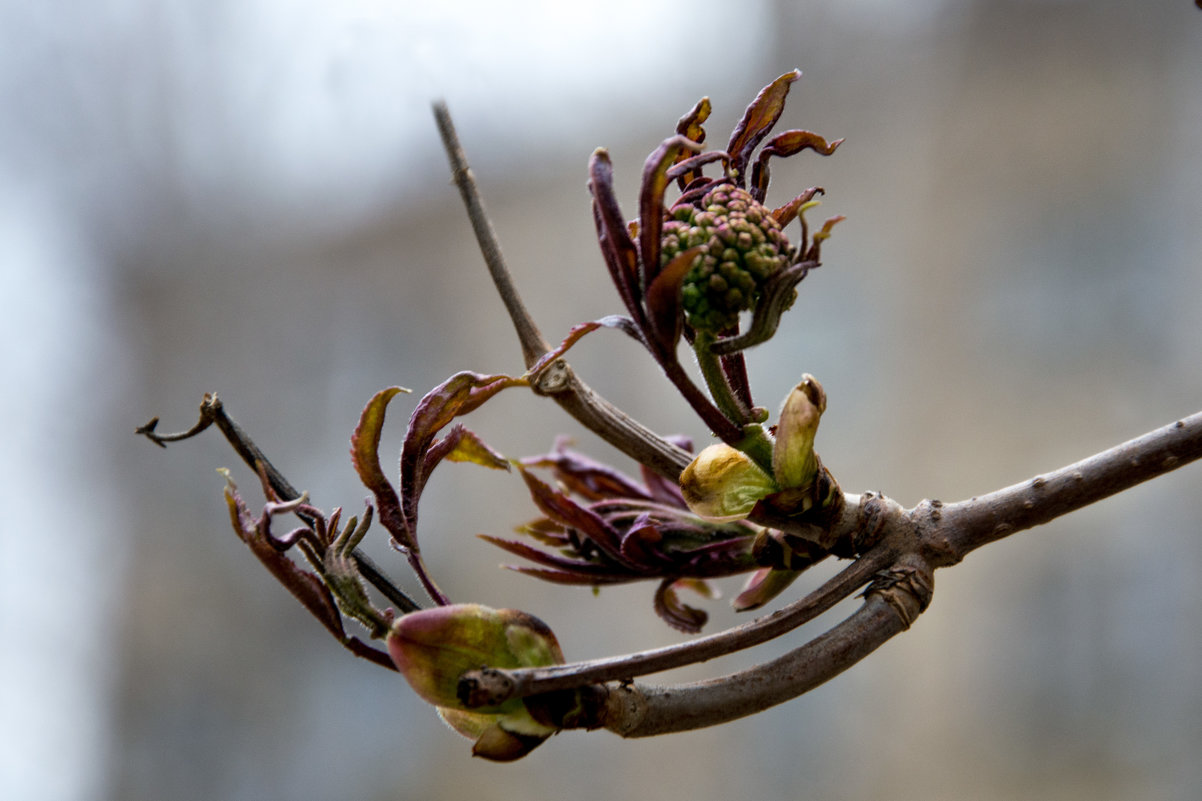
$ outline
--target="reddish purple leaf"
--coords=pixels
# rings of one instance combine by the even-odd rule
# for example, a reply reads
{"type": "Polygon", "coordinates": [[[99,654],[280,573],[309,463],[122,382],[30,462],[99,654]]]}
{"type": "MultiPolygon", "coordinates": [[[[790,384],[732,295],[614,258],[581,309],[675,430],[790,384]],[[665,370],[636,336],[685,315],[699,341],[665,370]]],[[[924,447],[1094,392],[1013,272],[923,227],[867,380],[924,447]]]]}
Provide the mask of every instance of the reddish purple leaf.
{"type": "Polygon", "coordinates": [[[377,516],[382,526],[400,543],[409,547],[413,546],[411,531],[404,516],[396,491],[381,469],[378,454],[379,443],[387,405],[396,394],[407,391],[399,387],[392,387],[379,392],[369,401],[351,438],[351,449],[352,463],[362,482],[373,494],[376,500],[377,516]]]}
{"type": "Polygon", "coordinates": [[[567,335],[558,346],[540,357],[527,371],[528,375],[535,376],[556,360],[560,358],[584,336],[601,327],[605,326],[605,322],[595,321],[575,325],[569,331],[567,335]]]}
{"type": "Polygon", "coordinates": [[[680,601],[676,591],[678,581],[674,579],[665,579],[659,586],[655,594],[654,607],[658,615],[674,628],[685,633],[694,634],[700,632],[708,618],[707,612],[689,606],[680,601]]]}
{"type": "Polygon", "coordinates": [[[536,568],[521,566],[505,566],[510,570],[546,581],[564,585],[595,586],[629,583],[639,579],[634,576],[590,576],[577,573],[545,568],[536,568]]]}
{"type": "Polygon", "coordinates": [[[253,519],[231,480],[225,490],[226,498],[235,532],[250,548],[252,552],[276,579],[345,647],[355,655],[391,670],[397,670],[388,653],[371,647],[355,637],[345,634],[339,609],[328,587],[317,575],[301,568],[277,548],[270,531],[270,515],[265,512],[259,520],[253,519]]]}
{"type": "Polygon", "coordinates": [[[672,561],[666,557],[655,546],[662,542],[664,535],[653,525],[649,524],[635,525],[622,539],[621,548],[623,555],[632,562],[645,565],[652,565],[656,563],[668,564],[672,561]]]}
{"type": "Polygon", "coordinates": [[[728,159],[728,154],[722,151],[714,151],[688,156],[685,151],[681,153],[676,164],[667,171],[666,177],[669,182],[678,180],[682,192],[691,191],[698,182],[704,181],[708,185],[725,179],[708,179],[701,175],[697,170],[707,164],[728,159]]]}
{"type": "Polygon", "coordinates": [[[644,166],[640,195],[639,230],[639,252],[642,263],[643,273],[640,289],[645,292],[659,273],[660,238],[664,219],[664,195],[668,184],[667,171],[681,153],[696,151],[701,147],[686,137],[678,135],[664,141],[647,159],[644,166]]]}
{"type": "Polygon", "coordinates": [[[750,186],[750,192],[757,201],[762,202],[765,198],[769,181],[768,159],[773,156],[788,157],[805,150],[813,150],[824,156],[830,156],[844,140],[839,139],[829,143],[822,137],[812,132],[801,130],[789,130],[775,137],[761,150],[752,171],[750,186]]]}
{"type": "Polygon", "coordinates": [[[801,76],[800,71],[794,70],[781,76],[762,90],[748,107],[742,119],[736,127],[726,150],[731,158],[731,167],[740,186],[744,186],[744,171],[753,150],[777,122],[783,110],[790,84],[801,76]]]}
{"type": "Polygon", "coordinates": [[[604,258],[611,273],[611,277],[626,307],[637,322],[642,320],[642,309],[639,300],[640,289],[638,277],[639,272],[638,251],[628,231],[615,195],[613,184],[613,168],[607,152],[603,149],[597,149],[590,160],[589,167],[590,178],[589,189],[593,197],[594,217],[604,258]]]}
{"type": "Polygon", "coordinates": [[[642,477],[647,488],[654,500],[665,505],[680,508],[687,508],[677,482],[669,480],[653,472],[648,468],[644,466],[641,470],[642,477]]]}
{"type": "Polygon", "coordinates": [[[711,100],[707,97],[703,97],[691,110],[678,121],[675,132],[699,144],[703,143],[705,139],[705,131],[703,125],[710,115],[712,110],[711,100]]]}
{"type": "Polygon", "coordinates": [[[599,515],[580,505],[564,494],[553,489],[519,465],[519,470],[527,485],[536,504],[542,513],[565,526],[574,529],[598,546],[604,552],[619,562],[626,564],[626,560],[622,557],[618,535],[599,515]]]}
{"type": "Polygon", "coordinates": [[[515,527],[515,531],[531,537],[543,543],[556,548],[566,547],[571,544],[571,539],[563,526],[547,518],[539,518],[533,521],[515,527]]]}
{"type": "Polygon", "coordinates": [[[681,289],[684,280],[695,260],[708,246],[703,244],[684,251],[674,256],[652,282],[646,293],[646,303],[651,331],[664,355],[674,353],[683,330],[682,294],[681,289]]]}
{"type": "Polygon", "coordinates": [[[784,205],[772,211],[772,215],[780,225],[783,228],[796,219],[802,207],[813,199],[816,195],[823,194],[824,190],[820,187],[811,187],[784,205]]]}
{"type": "Polygon", "coordinates": [[[490,535],[476,535],[481,539],[510,553],[544,566],[601,578],[614,576],[612,568],[599,563],[573,559],[544,551],[523,542],[494,537],[490,535]]]}
{"type": "Polygon", "coordinates": [[[524,466],[549,468],[553,470],[557,481],[569,491],[591,501],[609,498],[634,498],[650,500],[652,496],[635,481],[614,468],[596,461],[566,447],[566,441],[560,438],[551,453],[521,460],[524,466]]]}
{"type": "MultiPolygon", "coordinates": [[[[679,120],[676,129],[676,133],[687,138],[700,145],[705,141],[706,133],[702,125],[708,118],[712,110],[711,102],[708,97],[703,97],[694,107],[691,111],[679,120]]],[[[691,168],[673,177],[678,179],[681,190],[698,175],[691,168]]],[[[682,152],[677,158],[678,165],[688,159],[682,152]]]]}
{"type": "Polygon", "coordinates": [[[425,457],[439,431],[453,421],[455,417],[467,414],[476,409],[498,392],[509,387],[526,385],[525,379],[499,375],[485,375],[468,372],[461,372],[451,377],[423,397],[412,413],[402,448],[400,469],[401,479],[400,493],[405,522],[409,530],[415,530],[417,503],[428,475],[423,469],[425,457]]]}
{"type": "Polygon", "coordinates": [[[317,575],[301,568],[287,556],[272,546],[269,527],[271,517],[265,513],[258,521],[251,515],[231,481],[224,490],[233,528],[240,539],[248,545],[252,552],[274,577],[340,641],[346,637],[341,620],[341,615],[329,590],[317,575]]]}

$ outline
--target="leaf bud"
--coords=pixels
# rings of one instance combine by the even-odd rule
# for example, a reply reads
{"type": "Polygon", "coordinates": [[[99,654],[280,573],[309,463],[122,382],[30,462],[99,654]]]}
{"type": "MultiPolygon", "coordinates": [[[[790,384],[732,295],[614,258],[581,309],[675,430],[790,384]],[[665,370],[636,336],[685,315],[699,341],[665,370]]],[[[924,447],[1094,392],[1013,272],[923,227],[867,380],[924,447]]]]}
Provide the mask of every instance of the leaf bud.
{"type": "Polygon", "coordinates": [[[820,383],[809,374],[805,374],[800,382],[790,393],[783,404],[777,427],[772,460],[775,479],[782,489],[806,489],[814,483],[818,469],[818,461],[814,451],[814,442],[820,419],[826,407],[826,396],[820,383]]]}
{"type": "Polygon", "coordinates": [[[759,500],[778,491],[777,483],[745,453],[726,444],[721,443],[708,446],[685,468],[680,477],[680,484],[683,496],[691,511],[703,518],[717,522],[727,522],[746,518],[759,500]]]}
{"type": "Polygon", "coordinates": [[[386,640],[389,652],[399,671],[422,698],[437,707],[445,722],[461,734],[477,741],[472,754],[499,761],[509,761],[523,756],[557,730],[535,720],[519,697],[494,706],[468,708],[460,698],[460,678],[465,672],[486,666],[504,669],[562,664],[564,656],[553,633],[542,621],[526,613],[510,609],[495,610],[475,603],[436,607],[404,615],[395,621],[386,640]]]}

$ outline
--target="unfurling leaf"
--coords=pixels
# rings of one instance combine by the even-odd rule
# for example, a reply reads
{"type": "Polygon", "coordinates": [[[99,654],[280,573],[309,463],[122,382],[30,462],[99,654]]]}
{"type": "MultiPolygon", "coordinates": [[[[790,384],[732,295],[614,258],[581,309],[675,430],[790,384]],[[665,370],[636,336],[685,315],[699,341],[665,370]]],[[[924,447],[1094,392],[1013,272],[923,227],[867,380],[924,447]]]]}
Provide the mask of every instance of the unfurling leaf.
{"type": "Polygon", "coordinates": [[[762,90],[748,107],[742,119],[735,129],[726,149],[732,160],[732,171],[741,176],[753,150],[777,122],[783,110],[790,84],[801,76],[800,71],[794,70],[781,76],[762,90]]]}
{"type": "Polygon", "coordinates": [[[785,157],[794,155],[804,150],[812,150],[824,156],[832,155],[844,139],[839,139],[828,143],[824,137],[809,131],[799,130],[790,130],[776,136],[762,149],[753,168],[750,184],[753,195],[761,202],[766,195],[769,179],[768,159],[774,156],[785,157]]]}
{"type": "Polygon", "coordinates": [[[405,520],[396,490],[385,476],[380,466],[378,450],[387,405],[396,394],[410,391],[400,387],[391,387],[377,393],[369,402],[362,412],[360,421],[351,438],[352,463],[362,482],[375,496],[380,523],[402,544],[412,548],[413,544],[408,524],[405,520]]]}
{"type": "Polygon", "coordinates": [[[712,595],[704,582],[686,579],[677,580],[667,579],[660,584],[655,594],[654,607],[658,615],[674,628],[685,633],[694,634],[699,633],[708,619],[708,614],[702,610],[689,606],[680,600],[676,590],[683,588],[695,589],[703,594],[712,595]]]}
{"type": "Polygon", "coordinates": [[[640,208],[639,251],[644,272],[641,284],[642,290],[646,292],[660,272],[660,239],[664,216],[665,201],[664,194],[669,183],[668,170],[682,153],[688,154],[697,152],[700,148],[698,144],[683,136],[678,135],[664,141],[645,161],[640,196],[640,208]]]}
{"type": "Polygon", "coordinates": [[[501,470],[510,470],[510,464],[508,460],[485,443],[477,434],[456,423],[446,435],[429,449],[423,470],[428,473],[441,458],[454,462],[466,462],[501,470]]]}
{"type": "MultiPolygon", "coordinates": [[[[706,135],[703,125],[712,112],[712,106],[709,98],[704,96],[691,111],[679,120],[676,129],[677,134],[681,135],[700,145],[704,143],[706,135]]],[[[683,190],[698,174],[690,171],[681,174],[678,179],[680,188],[683,190]]],[[[688,157],[684,152],[677,157],[678,164],[688,157]]]]}
{"type": "Polygon", "coordinates": [[[273,544],[270,528],[271,515],[266,511],[259,519],[254,518],[239,494],[236,485],[230,477],[228,471],[222,471],[227,482],[224,493],[232,524],[236,534],[281,584],[298,600],[340,641],[346,637],[337,605],[329,590],[317,575],[301,568],[280,549],[273,544]]]}

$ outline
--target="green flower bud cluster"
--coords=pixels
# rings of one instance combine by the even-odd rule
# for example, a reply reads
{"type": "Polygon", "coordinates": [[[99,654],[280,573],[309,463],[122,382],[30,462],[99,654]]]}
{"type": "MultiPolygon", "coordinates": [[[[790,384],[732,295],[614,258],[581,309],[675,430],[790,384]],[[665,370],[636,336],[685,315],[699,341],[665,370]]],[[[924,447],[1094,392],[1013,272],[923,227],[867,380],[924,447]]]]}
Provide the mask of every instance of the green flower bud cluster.
{"type": "Polygon", "coordinates": [[[661,264],[665,265],[679,253],[697,246],[707,248],[695,260],[682,284],[682,302],[688,324],[698,331],[722,332],[735,326],[740,312],[753,309],[769,276],[789,263],[792,251],[776,220],[766,208],[752,198],[749,193],[730,184],[719,184],[705,195],[699,206],[683,205],[674,208],[662,229],[661,264]]]}

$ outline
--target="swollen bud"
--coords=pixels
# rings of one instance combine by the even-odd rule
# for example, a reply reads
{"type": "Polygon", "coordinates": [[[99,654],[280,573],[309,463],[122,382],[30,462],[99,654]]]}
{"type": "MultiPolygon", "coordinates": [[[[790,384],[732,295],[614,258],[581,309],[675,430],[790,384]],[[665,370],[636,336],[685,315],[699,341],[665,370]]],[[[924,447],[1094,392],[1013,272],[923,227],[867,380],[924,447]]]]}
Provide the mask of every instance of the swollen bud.
{"type": "Polygon", "coordinates": [[[472,754],[504,762],[522,757],[557,730],[535,720],[519,697],[498,705],[469,709],[459,698],[459,679],[465,672],[487,666],[505,669],[563,664],[563,654],[553,632],[540,620],[516,609],[495,610],[475,603],[437,607],[404,615],[395,621],[386,640],[389,652],[397,667],[420,697],[437,707],[441,716],[454,730],[476,741],[472,754]]]}
{"type": "Polygon", "coordinates": [[[783,405],[777,426],[772,461],[775,478],[782,489],[805,489],[812,485],[817,475],[818,461],[814,451],[814,442],[820,419],[826,407],[826,397],[822,387],[812,375],[804,374],[801,382],[790,392],[783,405]]]}
{"type": "Polygon", "coordinates": [[[680,485],[684,499],[692,512],[703,518],[717,522],[727,522],[745,518],[761,499],[780,490],[776,482],[745,453],[726,444],[715,444],[703,449],[681,474],[680,485]]]}

